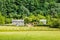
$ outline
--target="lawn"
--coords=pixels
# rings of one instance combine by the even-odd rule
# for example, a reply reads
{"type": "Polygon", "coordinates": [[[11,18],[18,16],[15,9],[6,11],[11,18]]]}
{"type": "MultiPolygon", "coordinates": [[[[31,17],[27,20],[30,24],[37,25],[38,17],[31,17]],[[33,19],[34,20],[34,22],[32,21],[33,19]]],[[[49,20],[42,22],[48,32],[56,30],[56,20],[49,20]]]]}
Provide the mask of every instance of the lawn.
{"type": "Polygon", "coordinates": [[[0,32],[0,40],[60,40],[60,31],[21,31],[19,32],[0,32]]]}

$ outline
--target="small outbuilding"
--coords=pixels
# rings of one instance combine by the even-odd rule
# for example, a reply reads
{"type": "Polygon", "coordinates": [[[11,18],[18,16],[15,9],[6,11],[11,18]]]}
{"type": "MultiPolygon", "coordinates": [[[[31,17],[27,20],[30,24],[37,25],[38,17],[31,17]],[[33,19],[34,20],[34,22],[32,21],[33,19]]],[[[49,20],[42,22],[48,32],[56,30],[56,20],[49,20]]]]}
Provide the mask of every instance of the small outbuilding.
{"type": "Polygon", "coordinates": [[[44,24],[42,25],[46,25],[47,24],[47,20],[45,19],[41,19],[40,22],[44,24]]]}
{"type": "Polygon", "coordinates": [[[12,24],[18,26],[24,26],[24,20],[20,19],[21,20],[12,20],[12,24]]]}

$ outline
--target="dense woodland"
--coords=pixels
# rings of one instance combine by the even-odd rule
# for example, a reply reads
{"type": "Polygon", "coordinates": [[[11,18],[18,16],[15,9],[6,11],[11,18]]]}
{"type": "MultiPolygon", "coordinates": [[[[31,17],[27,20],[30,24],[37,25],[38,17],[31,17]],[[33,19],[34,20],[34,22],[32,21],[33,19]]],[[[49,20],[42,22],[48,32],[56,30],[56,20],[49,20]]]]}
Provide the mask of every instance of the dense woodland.
{"type": "MultiPolygon", "coordinates": [[[[0,24],[6,24],[11,23],[12,19],[24,19],[26,23],[27,23],[31,22],[29,23],[33,22],[37,22],[41,19],[48,19],[46,20],[51,21],[53,17],[54,21],[56,19],[60,19],[60,0],[0,0],[0,24]]],[[[48,21],[48,23],[49,23],[49,22],[48,21]]]]}

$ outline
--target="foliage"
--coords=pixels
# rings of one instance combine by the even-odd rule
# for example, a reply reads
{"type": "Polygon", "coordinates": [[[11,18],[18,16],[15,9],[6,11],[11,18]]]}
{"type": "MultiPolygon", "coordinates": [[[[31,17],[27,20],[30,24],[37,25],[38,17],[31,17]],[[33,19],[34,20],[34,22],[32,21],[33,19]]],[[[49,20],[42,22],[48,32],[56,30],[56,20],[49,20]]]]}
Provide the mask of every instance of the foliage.
{"type": "MultiPolygon", "coordinates": [[[[54,18],[59,18],[60,20],[60,13],[59,9],[60,11],[60,6],[59,2],[60,2],[59,0],[0,0],[0,7],[1,15],[3,15],[2,19],[3,17],[7,18],[3,20],[11,20],[9,18],[17,19],[21,19],[28,20],[30,22],[38,21],[42,18],[46,18],[47,15],[54,18]],[[27,17],[29,18],[26,18],[27,17]]],[[[4,22],[7,23],[7,22],[8,21],[4,22]]],[[[49,18],[48,17],[48,19],[49,19],[49,18]]],[[[27,24],[27,21],[26,22],[27,24]]]]}
{"type": "Polygon", "coordinates": [[[12,23],[12,18],[5,18],[5,24],[9,24],[12,23]]]}
{"type": "Polygon", "coordinates": [[[54,13],[54,11],[56,12],[58,12],[54,10],[57,10],[55,9],[56,7],[55,3],[56,4],[55,0],[32,0],[34,1],[26,0],[8,0],[2,1],[4,0],[0,1],[1,2],[0,6],[1,4],[1,8],[0,8],[2,12],[2,14],[7,17],[9,17],[9,16],[11,13],[16,14],[14,13],[21,15],[25,14],[27,17],[31,12],[35,14],[33,15],[40,14],[38,13],[42,11],[42,14],[45,16],[48,12],[49,14],[54,13]],[[53,12],[51,9],[53,8],[53,12]],[[3,6],[2,7],[2,5],[3,5],[3,6]],[[50,13],[49,12],[50,10],[50,13]],[[51,11],[52,11],[52,12],[51,13],[51,11]],[[7,15],[8,16],[6,16],[6,15],[7,15]]]}
{"type": "Polygon", "coordinates": [[[0,24],[5,24],[5,17],[1,15],[1,11],[0,13],[0,24]]]}
{"type": "Polygon", "coordinates": [[[50,27],[55,28],[60,28],[60,20],[58,19],[52,19],[50,25],[50,27]]]}

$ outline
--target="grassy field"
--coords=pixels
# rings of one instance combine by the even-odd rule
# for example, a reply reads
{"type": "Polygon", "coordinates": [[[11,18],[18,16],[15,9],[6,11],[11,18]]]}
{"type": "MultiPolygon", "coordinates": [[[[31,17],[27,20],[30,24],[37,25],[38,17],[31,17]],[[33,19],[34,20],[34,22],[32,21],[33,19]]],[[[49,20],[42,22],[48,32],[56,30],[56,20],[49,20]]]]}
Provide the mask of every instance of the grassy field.
{"type": "Polygon", "coordinates": [[[24,32],[20,31],[22,32],[0,32],[0,40],[60,40],[60,31],[22,31],[24,32]]]}
{"type": "Polygon", "coordinates": [[[43,27],[44,26],[40,27],[22,27],[10,26],[0,26],[0,32],[4,32],[7,31],[7,32],[11,31],[9,32],[14,31],[60,31],[60,29],[59,28],[55,28],[43,27]]]}
{"type": "Polygon", "coordinates": [[[60,40],[60,29],[56,28],[43,27],[21,27],[9,26],[0,26],[0,40],[60,40]]]}

